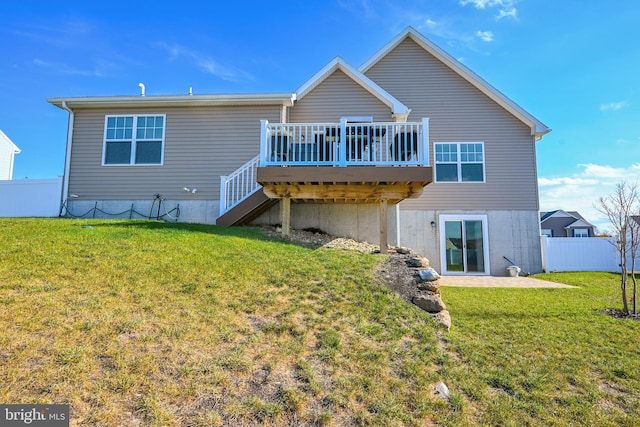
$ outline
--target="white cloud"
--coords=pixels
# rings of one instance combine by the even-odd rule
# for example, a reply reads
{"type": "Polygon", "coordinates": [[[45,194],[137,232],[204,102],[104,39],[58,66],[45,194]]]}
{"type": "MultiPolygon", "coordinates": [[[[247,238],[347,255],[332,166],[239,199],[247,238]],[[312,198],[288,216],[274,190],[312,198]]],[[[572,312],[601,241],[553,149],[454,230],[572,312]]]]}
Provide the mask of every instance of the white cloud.
{"type": "Polygon", "coordinates": [[[499,20],[506,17],[510,17],[517,20],[517,10],[514,6],[517,0],[460,0],[460,5],[465,6],[469,4],[480,10],[498,8],[498,13],[495,18],[499,20]]]}
{"type": "Polygon", "coordinates": [[[69,75],[84,76],[93,76],[100,77],[103,75],[100,71],[96,69],[92,70],[76,68],[66,64],[58,62],[52,62],[44,61],[38,58],[34,58],[32,62],[36,66],[50,70],[57,74],[69,75]]]}
{"type": "MultiPolygon", "coordinates": [[[[447,40],[447,45],[453,49],[459,45],[462,45],[474,51],[479,51],[476,47],[479,36],[476,34],[459,32],[456,28],[456,25],[446,18],[436,20],[429,18],[423,20],[422,24],[418,26],[418,29],[431,36],[440,37],[447,40]]],[[[493,35],[489,32],[487,32],[492,37],[493,35]]]]}
{"type": "Polygon", "coordinates": [[[235,67],[222,64],[206,54],[177,45],[169,45],[165,43],[160,43],[159,46],[165,49],[169,54],[171,61],[183,56],[193,61],[193,63],[205,72],[213,75],[227,81],[242,81],[253,80],[253,77],[248,73],[235,67]]]}
{"type": "Polygon", "coordinates": [[[461,0],[460,3],[463,6],[470,3],[474,5],[476,8],[480,9],[484,9],[490,2],[490,0],[461,0]]]}
{"type": "Polygon", "coordinates": [[[599,198],[611,194],[615,189],[616,184],[625,181],[632,184],[640,181],[640,162],[626,167],[613,167],[608,165],[586,164],[578,165],[584,170],[571,176],[559,177],[540,177],[538,180],[541,211],[550,211],[558,209],[577,211],[589,221],[602,230],[611,228],[606,217],[596,209],[599,198]]]}
{"type": "Polygon", "coordinates": [[[368,0],[339,0],[338,5],[342,8],[347,10],[355,15],[369,19],[374,18],[378,15],[375,12],[374,8],[370,5],[368,0]]]}
{"type": "Polygon", "coordinates": [[[477,31],[476,34],[477,37],[486,42],[491,42],[494,40],[494,36],[492,32],[490,31],[477,31]]]}
{"type": "Polygon", "coordinates": [[[627,107],[630,105],[628,101],[622,101],[618,102],[612,102],[600,105],[600,110],[604,112],[609,111],[617,111],[627,107]]]}
{"type": "Polygon", "coordinates": [[[562,177],[558,178],[539,178],[538,183],[540,187],[546,186],[569,185],[594,185],[598,183],[598,181],[593,179],[576,178],[566,177],[562,177]]]}
{"type": "Polygon", "coordinates": [[[514,7],[509,7],[511,8],[501,9],[499,12],[496,18],[499,20],[506,17],[510,17],[514,19],[517,19],[517,9],[514,7]]]}
{"type": "Polygon", "coordinates": [[[636,174],[635,174],[634,170],[639,165],[633,165],[629,168],[617,168],[606,165],[588,164],[579,164],[578,166],[584,167],[585,169],[583,174],[587,176],[596,178],[617,179],[621,179],[634,178],[636,174]]]}

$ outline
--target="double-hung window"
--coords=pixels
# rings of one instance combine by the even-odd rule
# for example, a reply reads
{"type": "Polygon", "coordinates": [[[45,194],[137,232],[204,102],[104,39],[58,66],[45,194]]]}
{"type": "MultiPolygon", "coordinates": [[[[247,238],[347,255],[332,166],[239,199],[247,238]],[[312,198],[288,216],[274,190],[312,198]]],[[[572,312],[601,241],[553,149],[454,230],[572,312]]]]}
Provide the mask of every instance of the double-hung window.
{"type": "Polygon", "coordinates": [[[581,229],[577,228],[573,230],[573,233],[574,237],[580,237],[582,238],[589,237],[589,230],[587,229],[581,229]]]}
{"type": "Polygon", "coordinates": [[[165,115],[119,115],[105,117],[105,124],[103,158],[103,165],[163,165],[163,160],[165,125],[165,115]]]}
{"type": "Polygon", "coordinates": [[[471,143],[434,143],[435,157],[435,182],[485,182],[484,159],[484,145],[481,141],[471,143]]]}

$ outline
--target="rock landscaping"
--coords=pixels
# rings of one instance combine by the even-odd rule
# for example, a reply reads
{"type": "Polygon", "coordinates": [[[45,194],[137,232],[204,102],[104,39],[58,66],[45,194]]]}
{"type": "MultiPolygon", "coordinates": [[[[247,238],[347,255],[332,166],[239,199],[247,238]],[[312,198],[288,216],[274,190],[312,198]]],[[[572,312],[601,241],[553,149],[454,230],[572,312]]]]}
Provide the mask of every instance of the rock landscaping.
{"type": "Polygon", "coordinates": [[[378,272],[378,277],[384,284],[397,293],[406,301],[415,305],[429,313],[437,322],[448,330],[451,326],[451,318],[442,299],[440,291],[439,276],[435,270],[429,266],[429,260],[406,248],[397,248],[389,252],[387,259],[382,264],[378,272]]]}
{"type": "MultiPolygon", "coordinates": [[[[440,292],[439,275],[430,265],[428,259],[407,248],[399,247],[390,249],[387,258],[376,272],[379,281],[395,292],[407,302],[416,305],[430,314],[438,323],[448,330],[451,325],[451,318],[440,292]]],[[[379,253],[379,246],[346,238],[340,238],[328,235],[319,230],[296,230],[292,229],[288,240],[310,247],[324,247],[338,249],[353,250],[365,253],[379,253]]],[[[263,226],[259,228],[269,235],[276,237],[281,237],[281,230],[277,227],[263,226]]]]}

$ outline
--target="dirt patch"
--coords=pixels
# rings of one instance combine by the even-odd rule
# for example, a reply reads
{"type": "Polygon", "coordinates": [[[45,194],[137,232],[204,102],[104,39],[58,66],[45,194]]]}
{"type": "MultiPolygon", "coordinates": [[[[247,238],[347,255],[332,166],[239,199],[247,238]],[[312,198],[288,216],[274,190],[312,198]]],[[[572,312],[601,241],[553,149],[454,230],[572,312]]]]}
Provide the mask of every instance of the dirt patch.
{"type": "Polygon", "coordinates": [[[416,273],[415,269],[409,266],[410,262],[416,256],[411,254],[403,254],[390,252],[388,256],[380,266],[376,272],[377,278],[390,289],[397,293],[404,300],[409,303],[412,303],[413,298],[419,294],[419,290],[416,285],[416,273]]]}

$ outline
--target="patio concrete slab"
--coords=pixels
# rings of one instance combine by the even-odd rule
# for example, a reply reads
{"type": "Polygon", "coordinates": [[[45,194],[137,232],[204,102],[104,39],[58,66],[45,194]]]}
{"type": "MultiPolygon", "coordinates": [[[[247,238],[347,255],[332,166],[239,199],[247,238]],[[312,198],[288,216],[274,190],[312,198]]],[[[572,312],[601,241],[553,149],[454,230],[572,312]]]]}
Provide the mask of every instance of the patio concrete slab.
{"type": "Polygon", "coordinates": [[[441,286],[470,287],[506,288],[575,288],[577,287],[558,283],[546,281],[529,277],[512,277],[490,276],[441,276],[439,282],[441,286]]]}

